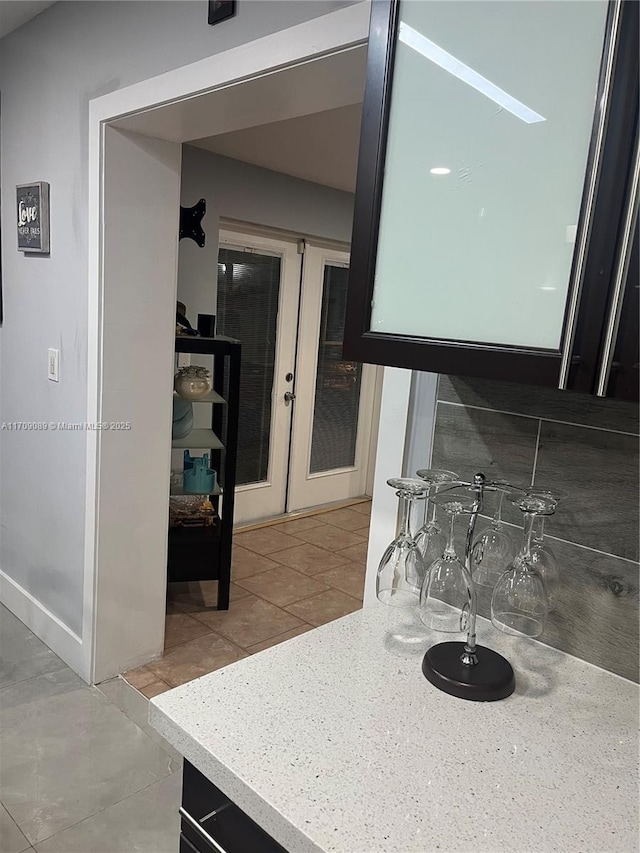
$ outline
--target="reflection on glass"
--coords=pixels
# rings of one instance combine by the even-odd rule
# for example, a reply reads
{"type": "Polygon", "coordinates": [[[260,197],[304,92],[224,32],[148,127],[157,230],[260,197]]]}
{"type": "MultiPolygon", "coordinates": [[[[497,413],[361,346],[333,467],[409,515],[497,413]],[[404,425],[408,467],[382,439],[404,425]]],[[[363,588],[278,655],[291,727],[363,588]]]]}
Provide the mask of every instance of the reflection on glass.
{"type": "Polygon", "coordinates": [[[607,9],[606,1],[541,3],[522,0],[441,3],[401,0],[399,36],[395,54],[371,323],[374,332],[555,349],[559,345],[592,128],[607,9]],[[435,179],[431,169],[450,168],[449,176],[435,179]]]}
{"type": "Polygon", "coordinates": [[[217,330],[219,334],[239,339],[242,343],[238,437],[237,486],[267,480],[271,425],[272,392],[274,373],[276,333],[281,269],[280,257],[221,247],[218,258],[217,330]]]}
{"type": "Polygon", "coordinates": [[[362,364],[342,359],[348,277],[349,269],[327,264],[324,268],[322,310],[318,346],[318,357],[310,468],[310,473],[316,473],[354,466],[355,459],[362,364]]]}

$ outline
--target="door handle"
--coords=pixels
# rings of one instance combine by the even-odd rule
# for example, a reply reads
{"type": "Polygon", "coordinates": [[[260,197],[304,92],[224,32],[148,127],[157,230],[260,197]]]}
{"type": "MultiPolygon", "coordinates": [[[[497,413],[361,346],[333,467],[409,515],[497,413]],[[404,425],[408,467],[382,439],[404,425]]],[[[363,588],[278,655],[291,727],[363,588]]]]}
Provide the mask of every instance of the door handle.
{"type": "Polygon", "coordinates": [[[290,391],[286,391],[284,394],[284,400],[286,405],[289,405],[288,404],[296,399],[296,394],[290,391]]]}

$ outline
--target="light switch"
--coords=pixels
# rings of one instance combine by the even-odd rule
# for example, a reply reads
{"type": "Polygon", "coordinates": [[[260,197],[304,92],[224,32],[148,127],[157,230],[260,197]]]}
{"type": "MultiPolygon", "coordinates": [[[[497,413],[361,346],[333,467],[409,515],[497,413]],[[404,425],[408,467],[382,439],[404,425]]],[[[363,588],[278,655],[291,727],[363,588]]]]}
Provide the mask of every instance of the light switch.
{"type": "Polygon", "coordinates": [[[48,379],[52,381],[59,382],[59,350],[50,348],[48,351],[48,379]]]}

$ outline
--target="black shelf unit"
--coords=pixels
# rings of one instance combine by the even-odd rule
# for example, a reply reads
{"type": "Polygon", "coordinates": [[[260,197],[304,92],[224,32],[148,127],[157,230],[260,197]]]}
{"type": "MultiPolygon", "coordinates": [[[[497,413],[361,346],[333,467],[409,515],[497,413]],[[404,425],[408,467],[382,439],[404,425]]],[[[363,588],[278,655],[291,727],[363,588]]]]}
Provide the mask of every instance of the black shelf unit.
{"type": "MultiPolygon", "coordinates": [[[[219,488],[210,497],[218,517],[213,526],[204,528],[170,527],[168,543],[168,582],[218,580],[218,610],[229,609],[229,600],[236,474],[241,349],[240,341],[224,336],[211,337],[177,336],[175,344],[176,353],[209,355],[214,357],[212,398],[194,402],[194,406],[208,404],[212,407],[211,430],[194,430],[184,439],[172,442],[172,449],[210,450],[212,467],[217,471],[219,488]]],[[[172,495],[184,492],[172,490],[172,495]]]]}

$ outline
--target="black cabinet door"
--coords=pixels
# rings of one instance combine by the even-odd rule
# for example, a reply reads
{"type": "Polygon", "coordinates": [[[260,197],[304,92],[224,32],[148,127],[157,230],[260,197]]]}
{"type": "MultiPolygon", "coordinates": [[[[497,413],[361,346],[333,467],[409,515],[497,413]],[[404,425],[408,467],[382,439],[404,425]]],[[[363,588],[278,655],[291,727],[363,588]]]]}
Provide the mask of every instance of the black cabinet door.
{"type": "MultiPolygon", "coordinates": [[[[481,0],[473,4],[419,4],[404,0],[373,0],[356,194],[344,355],[347,359],[424,370],[594,391],[611,288],[638,106],[638,2],[629,0],[602,5],[598,45],[594,42],[596,28],[584,26],[586,45],[569,36],[571,22],[564,21],[576,66],[562,69],[563,45],[555,41],[555,77],[543,39],[559,36],[540,16],[547,14],[591,15],[595,4],[527,4],[481,0]],[[582,99],[583,135],[562,147],[575,122],[564,120],[558,103],[544,98],[574,75],[577,101],[582,99]],[[581,53],[591,56],[592,92],[579,89],[581,53]],[[468,16],[475,10],[489,19],[489,29],[473,40],[468,16]],[[564,195],[554,189],[579,160],[582,171],[564,195]],[[531,238],[512,221],[529,208],[533,209],[531,238]],[[484,162],[494,144],[504,144],[506,165],[484,162]],[[475,116],[477,110],[485,110],[467,135],[460,129],[459,114],[475,116]],[[549,165],[534,163],[537,140],[547,147],[549,165]],[[493,265],[501,282],[500,299],[491,303],[493,265]],[[484,227],[494,216],[494,244],[483,241],[484,227]],[[541,22],[537,35],[517,19],[519,15],[531,15],[532,30],[541,22]],[[543,241],[547,217],[555,229],[549,245],[543,241]],[[511,40],[525,39],[522,64],[511,40]],[[504,68],[492,61],[504,49],[510,58],[504,68]],[[511,14],[511,30],[500,40],[500,25],[511,14]],[[528,308],[533,288],[546,293],[536,294],[535,311],[528,308]],[[415,10],[439,7],[429,19],[415,10]],[[491,200],[486,209],[481,202],[483,188],[491,200]],[[556,331],[538,336],[548,322],[556,331]],[[449,198],[440,190],[451,179],[449,198]],[[544,260],[553,249],[559,262],[544,260]],[[449,30],[437,17],[449,15],[449,30]],[[484,154],[473,155],[475,142],[484,154]],[[452,313],[462,322],[448,323],[452,313]],[[527,104],[512,98],[517,92],[527,104]]],[[[568,110],[572,109],[571,88],[563,96],[568,110]]]]}
{"type": "Polygon", "coordinates": [[[180,853],[245,853],[288,853],[285,849],[272,838],[237,806],[220,790],[186,760],[183,771],[183,790],[180,853]]]}

